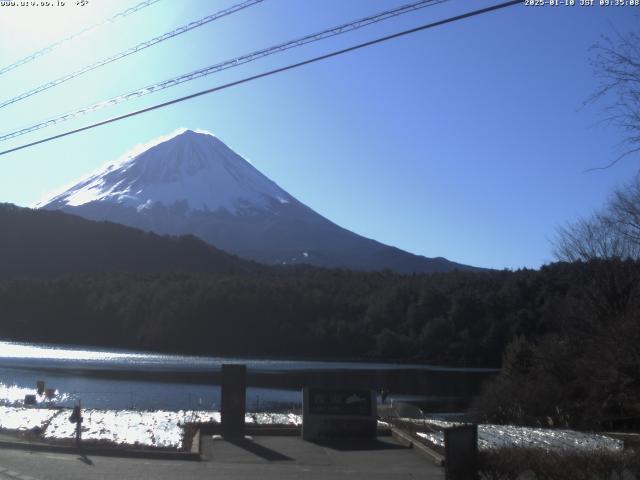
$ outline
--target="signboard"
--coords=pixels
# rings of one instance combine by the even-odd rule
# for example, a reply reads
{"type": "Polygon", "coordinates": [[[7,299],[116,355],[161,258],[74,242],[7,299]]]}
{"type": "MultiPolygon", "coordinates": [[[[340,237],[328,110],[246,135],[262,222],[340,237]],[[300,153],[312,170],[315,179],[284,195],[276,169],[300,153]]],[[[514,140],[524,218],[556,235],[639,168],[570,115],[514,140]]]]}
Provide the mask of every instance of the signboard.
{"type": "Polygon", "coordinates": [[[319,440],[353,438],[375,438],[377,426],[376,396],[373,391],[360,389],[345,389],[306,387],[303,392],[303,416],[302,437],[306,440],[319,440]]]}
{"type": "Polygon", "coordinates": [[[309,413],[315,415],[336,415],[359,416],[371,416],[372,404],[371,391],[365,390],[345,390],[314,388],[309,388],[309,413]]]}

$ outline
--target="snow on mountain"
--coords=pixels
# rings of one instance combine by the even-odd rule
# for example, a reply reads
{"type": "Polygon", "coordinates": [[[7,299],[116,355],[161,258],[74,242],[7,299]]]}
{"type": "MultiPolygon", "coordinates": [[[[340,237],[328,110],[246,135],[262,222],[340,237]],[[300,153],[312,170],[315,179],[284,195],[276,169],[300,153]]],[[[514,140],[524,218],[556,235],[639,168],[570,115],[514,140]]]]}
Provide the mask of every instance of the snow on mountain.
{"type": "Polygon", "coordinates": [[[180,129],[173,133],[135,149],[119,159],[108,164],[71,187],[38,203],[36,207],[76,207],[93,202],[110,202],[134,208],[138,211],[150,208],[157,203],[168,207],[177,202],[185,202],[190,210],[214,211],[223,210],[236,215],[242,209],[269,209],[273,202],[288,203],[293,200],[291,196],[262,174],[249,163],[209,132],[180,129]]]}
{"type": "Polygon", "coordinates": [[[192,234],[221,249],[239,256],[268,264],[304,263],[326,267],[344,267],[359,270],[378,270],[389,268],[403,273],[445,271],[457,268],[471,268],[443,259],[418,256],[358,235],[331,222],[291,196],[209,132],[180,129],[172,134],[138,146],[119,159],[104,166],[94,173],[40,202],[35,206],[45,209],[57,209],[93,220],[106,220],[161,234],[179,235],[192,234]]]}

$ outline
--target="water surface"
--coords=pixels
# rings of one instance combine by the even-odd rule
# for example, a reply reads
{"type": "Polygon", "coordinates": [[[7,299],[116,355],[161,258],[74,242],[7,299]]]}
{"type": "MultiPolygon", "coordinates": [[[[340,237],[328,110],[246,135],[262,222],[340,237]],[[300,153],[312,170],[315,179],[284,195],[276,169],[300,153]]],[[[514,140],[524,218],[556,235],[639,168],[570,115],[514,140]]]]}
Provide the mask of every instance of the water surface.
{"type": "MultiPolygon", "coordinates": [[[[21,404],[26,394],[34,394],[36,381],[44,380],[47,388],[56,388],[56,395],[51,403],[41,396],[37,397],[38,404],[70,407],[80,402],[88,408],[150,410],[154,409],[175,410],[193,409],[202,410],[220,410],[220,387],[212,382],[183,381],[191,373],[218,372],[223,363],[246,363],[249,372],[284,374],[288,372],[350,370],[363,371],[380,370],[384,371],[403,370],[446,372],[489,372],[494,370],[458,368],[413,364],[349,362],[213,357],[164,354],[136,351],[0,341],[0,403],[15,405],[21,404]],[[153,375],[172,372],[176,375],[159,378],[153,375]],[[137,379],[127,378],[128,373],[136,373],[137,379]]],[[[301,403],[301,390],[247,387],[247,408],[251,411],[283,411],[299,408],[301,403]]]]}

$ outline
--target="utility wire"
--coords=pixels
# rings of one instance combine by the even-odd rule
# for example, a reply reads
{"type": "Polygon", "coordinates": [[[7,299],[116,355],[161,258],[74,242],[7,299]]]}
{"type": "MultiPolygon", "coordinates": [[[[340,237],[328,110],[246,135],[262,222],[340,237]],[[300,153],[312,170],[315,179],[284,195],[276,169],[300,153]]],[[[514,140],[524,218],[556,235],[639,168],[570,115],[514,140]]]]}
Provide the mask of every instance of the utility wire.
{"type": "Polygon", "coordinates": [[[248,63],[268,56],[310,43],[351,31],[429,6],[444,2],[448,0],[419,0],[409,4],[405,5],[315,33],[224,61],[198,70],[159,82],[119,96],[55,117],[44,120],[34,125],[22,128],[0,135],[0,142],[69,120],[85,114],[89,113],[158,91],[248,63]]]}
{"type": "Polygon", "coordinates": [[[94,63],[74,72],[68,74],[46,83],[12,98],[0,102],[0,108],[7,106],[27,98],[101,67],[121,59],[169,39],[182,34],[218,19],[262,2],[264,0],[245,0],[243,2],[194,21],[134,46],[126,50],[94,63]]]}
{"type": "Polygon", "coordinates": [[[88,125],[0,152],[0,156],[33,146],[44,143],[64,137],[151,111],[225,89],[307,65],[377,44],[421,31],[494,11],[522,3],[524,0],[513,0],[434,22],[362,43],[343,49],[265,72],[212,88],[145,108],[88,125]]]}
{"type": "Polygon", "coordinates": [[[138,4],[123,11],[119,12],[108,18],[102,21],[89,26],[71,35],[53,43],[7,66],[0,69],[0,76],[12,70],[43,56],[50,53],[54,50],[62,45],[103,26],[110,23],[113,23],[122,18],[139,11],[160,1],[161,0],[147,0],[138,4]]]}

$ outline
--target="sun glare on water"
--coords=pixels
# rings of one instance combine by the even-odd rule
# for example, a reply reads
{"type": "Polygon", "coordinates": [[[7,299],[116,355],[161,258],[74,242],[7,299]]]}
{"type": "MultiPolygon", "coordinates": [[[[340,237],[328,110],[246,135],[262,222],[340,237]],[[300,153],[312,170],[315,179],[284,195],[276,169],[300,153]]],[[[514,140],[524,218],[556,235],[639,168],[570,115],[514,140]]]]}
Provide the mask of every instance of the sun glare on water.
{"type": "Polygon", "coordinates": [[[49,346],[34,345],[0,341],[0,359],[6,358],[25,359],[75,360],[109,361],[118,360],[134,360],[148,357],[143,354],[129,353],[111,352],[96,350],[89,350],[49,346]]]}

